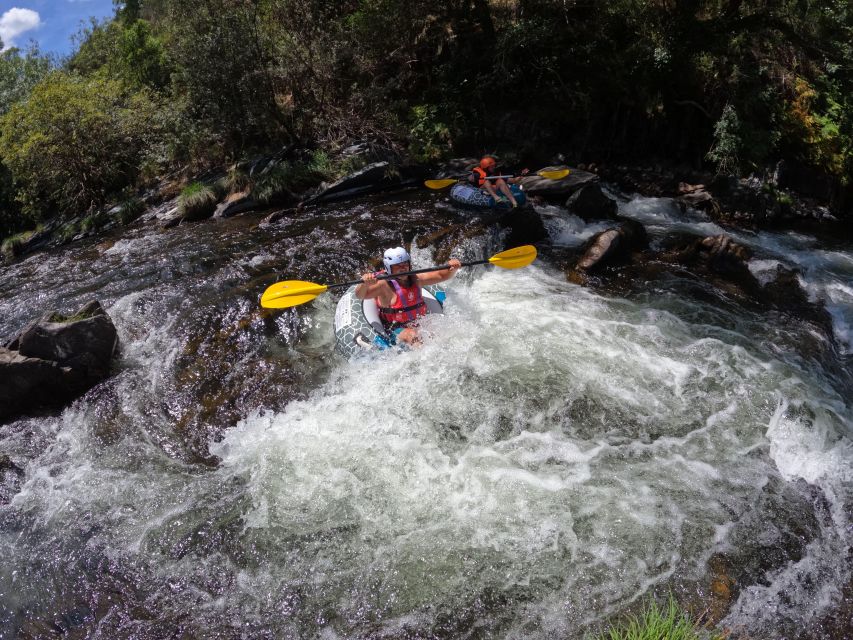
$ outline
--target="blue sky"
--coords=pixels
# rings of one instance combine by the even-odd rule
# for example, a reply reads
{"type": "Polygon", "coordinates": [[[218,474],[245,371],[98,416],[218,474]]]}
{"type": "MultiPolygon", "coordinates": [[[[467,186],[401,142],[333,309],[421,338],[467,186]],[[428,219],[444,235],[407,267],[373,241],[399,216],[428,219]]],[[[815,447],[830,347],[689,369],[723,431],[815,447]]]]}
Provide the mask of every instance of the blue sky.
{"type": "Polygon", "coordinates": [[[88,23],[90,15],[100,19],[112,15],[114,11],[112,0],[0,0],[0,37],[6,47],[12,45],[24,48],[32,40],[36,40],[42,53],[55,53],[64,56],[72,51],[71,36],[79,30],[81,22],[88,23]]]}

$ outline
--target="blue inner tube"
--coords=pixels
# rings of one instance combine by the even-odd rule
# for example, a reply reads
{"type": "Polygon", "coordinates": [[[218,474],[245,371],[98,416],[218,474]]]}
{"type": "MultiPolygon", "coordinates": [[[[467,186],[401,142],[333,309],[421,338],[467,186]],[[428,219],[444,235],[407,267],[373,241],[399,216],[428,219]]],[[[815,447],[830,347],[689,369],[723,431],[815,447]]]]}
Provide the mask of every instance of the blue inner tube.
{"type": "MultiPolygon", "coordinates": [[[[511,208],[511,204],[508,200],[504,199],[496,203],[494,199],[481,189],[465,182],[459,182],[451,188],[450,196],[453,201],[461,205],[469,207],[501,209],[507,209],[511,208]]],[[[512,184],[509,187],[520,207],[527,203],[526,195],[518,185],[512,184]]]]}

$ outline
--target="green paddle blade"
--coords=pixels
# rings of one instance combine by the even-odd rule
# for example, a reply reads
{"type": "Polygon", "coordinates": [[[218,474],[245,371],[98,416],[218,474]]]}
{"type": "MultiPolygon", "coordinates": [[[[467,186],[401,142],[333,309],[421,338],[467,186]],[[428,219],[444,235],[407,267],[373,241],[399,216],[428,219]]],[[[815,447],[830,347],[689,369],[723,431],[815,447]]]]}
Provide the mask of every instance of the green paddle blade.
{"type": "Polygon", "coordinates": [[[527,266],[533,262],[537,256],[537,252],[535,247],[531,245],[526,245],[504,251],[493,256],[489,260],[490,263],[505,269],[515,269],[527,266]]]}
{"type": "Polygon", "coordinates": [[[560,170],[544,170],[536,172],[536,176],[537,175],[550,180],[559,180],[564,178],[570,174],[570,169],[562,169],[560,170]]]}
{"type": "Polygon", "coordinates": [[[282,281],[272,285],[265,290],[261,298],[261,307],[281,309],[300,305],[310,301],[328,290],[328,286],[302,281],[282,281]]]}

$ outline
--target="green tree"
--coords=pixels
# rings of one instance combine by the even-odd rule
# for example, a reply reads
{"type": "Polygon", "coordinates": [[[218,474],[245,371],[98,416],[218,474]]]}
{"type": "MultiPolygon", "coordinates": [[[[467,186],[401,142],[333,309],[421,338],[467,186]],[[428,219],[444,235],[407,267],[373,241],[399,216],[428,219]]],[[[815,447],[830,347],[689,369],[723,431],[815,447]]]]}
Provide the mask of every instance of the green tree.
{"type": "Polygon", "coordinates": [[[27,214],[35,218],[52,212],[54,208],[63,213],[77,213],[103,205],[108,195],[119,191],[135,180],[152,132],[149,124],[155,120],[156,104],[144,93],[128,93],[121,83],[101,78],[87,79],[63,72],[53,72],[34,88],[27,102],[15,104],[0,122],[0,155],[13,174],[18,190],[18,198],[27,214]]]}
{"type": "Polygon", "coordinates": [[[32,89],[51,69],[53,65],[49,57],[41,55],[37,47],[33,47],[23,52],[16,48],[11,48],[0,53],[0,117],[4,114],[16,103],[26,98],[32,89]]]}

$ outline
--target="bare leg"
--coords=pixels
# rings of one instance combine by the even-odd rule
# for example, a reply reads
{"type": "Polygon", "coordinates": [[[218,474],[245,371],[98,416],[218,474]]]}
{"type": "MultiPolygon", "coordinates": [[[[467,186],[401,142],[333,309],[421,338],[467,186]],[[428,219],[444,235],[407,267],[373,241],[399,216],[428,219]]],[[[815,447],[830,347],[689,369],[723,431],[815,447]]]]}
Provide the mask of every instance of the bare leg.
{"type": "Polygon", "coordinates": [[[503,179],[496,180],[496,185],[501,192],[509,199],[513,207],[518,207],[517,202],[512,192],[507,184],[503,179]]]}

